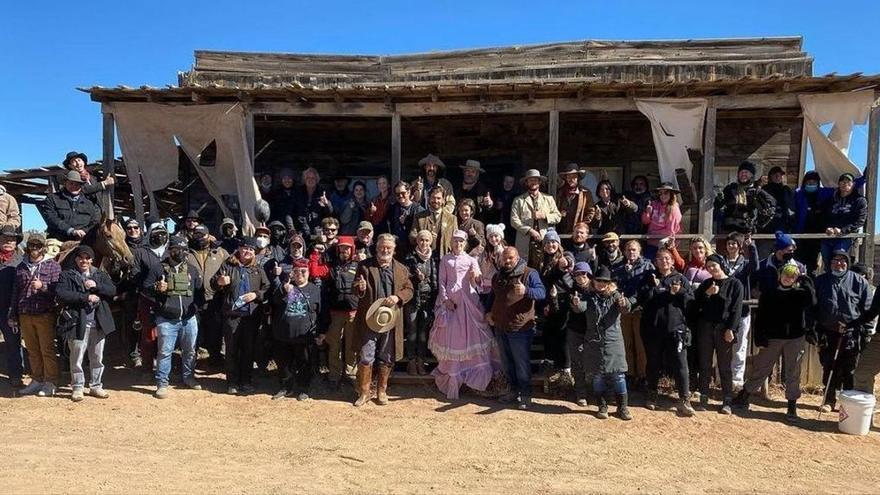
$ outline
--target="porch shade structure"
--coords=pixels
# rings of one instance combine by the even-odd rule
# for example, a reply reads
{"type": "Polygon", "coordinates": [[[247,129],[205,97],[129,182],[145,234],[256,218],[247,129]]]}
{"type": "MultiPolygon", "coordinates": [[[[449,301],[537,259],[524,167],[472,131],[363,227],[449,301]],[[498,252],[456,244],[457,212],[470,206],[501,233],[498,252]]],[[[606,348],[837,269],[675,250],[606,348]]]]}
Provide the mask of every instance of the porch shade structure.
{"type": "Polygon", "coordinates": [[[663,98],[647,99],[637,98],[634,103],[638,109],[651,123],[652,135],[657,154],[660,178],[662,182],[671,182],[680,188],[676,175],[676,169],[683,168],[689,179],[693,180],[693,165],[689,158],[688,150],[702,151],[703,132],[708,102],[705,98],[663,98]]]}

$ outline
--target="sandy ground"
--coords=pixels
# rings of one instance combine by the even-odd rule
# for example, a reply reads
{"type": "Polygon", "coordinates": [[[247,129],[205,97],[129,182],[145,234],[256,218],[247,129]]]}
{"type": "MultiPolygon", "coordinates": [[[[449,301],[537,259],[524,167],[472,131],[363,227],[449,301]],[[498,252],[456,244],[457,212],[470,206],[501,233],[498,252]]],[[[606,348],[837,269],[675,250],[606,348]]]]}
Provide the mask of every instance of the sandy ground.
{"type": "Polygon", "coordinates": [[[151,396],[152,390],[134,371],[120,367],[106,371],[110,400],[87,399],[77,405],[68,400],[68,389],[55,398],[8,398],[11,392],[5,382],[0,389],[0,428],[3,432],[4,467],[0,472],[0,490],[4,493],[91,492],[112,493],[250,492],[271,493],[415,493],[547,493],[640,492],[877,493],[880,488],[880,435],[876,430],[866,438],[837,434],[835,413],[816,420],[816,397],[810,397],[799,428],[783,423],[784,403],[775,391],[775,401],[733,418],[706,411],[691,419],[678,418],[671,409],[651,412],[635,404],[633,421],[603,420],[567,401],[539,397],[531,411],[508,410],[493,400],[468,395],[459,401],[447,401],[428,385],[392,386],[392,404],[353,408],[350,388],[339,393],[317,391],[315,399],[300,402],[293,399],[269,400],[276,384],[271,376],[258,379],[258,393],[247,397],[226,396],[221,375],[201,375],[204,391],[174,389],[170,398],[161,402],[151,396]]]}

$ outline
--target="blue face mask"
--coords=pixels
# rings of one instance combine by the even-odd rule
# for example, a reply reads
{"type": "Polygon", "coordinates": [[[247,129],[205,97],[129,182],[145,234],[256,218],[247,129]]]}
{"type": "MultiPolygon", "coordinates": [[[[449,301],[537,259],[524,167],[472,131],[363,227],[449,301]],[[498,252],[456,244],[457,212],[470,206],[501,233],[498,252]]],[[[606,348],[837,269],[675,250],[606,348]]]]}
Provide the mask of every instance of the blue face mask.
{"type": "Polygon", "coordinates": [[[817,191],[818,189],[818,185],[813,184],[809,184],[804,186],[805,191],[809,193],[813,193],[817,191]]]}

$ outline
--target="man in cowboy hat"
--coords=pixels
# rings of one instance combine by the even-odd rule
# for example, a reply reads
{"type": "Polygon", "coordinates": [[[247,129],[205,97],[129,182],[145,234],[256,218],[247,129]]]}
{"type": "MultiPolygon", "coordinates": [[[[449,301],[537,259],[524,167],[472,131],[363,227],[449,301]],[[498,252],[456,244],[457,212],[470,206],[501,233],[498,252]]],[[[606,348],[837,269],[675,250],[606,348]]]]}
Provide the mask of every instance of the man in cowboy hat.
{"type": "Polygon", "coordinates": [[[482,221],[493,205],[489,190],[483,182],[479,180],[480,174],[485,174],[486,172],[481,166],[480,162],[469,158],[464,165],[459,166],[462,170],[462,185],[456,190],[454,195],[458,203],[463,199],[469,199],[473,200],[477,207],[474,213],[474,217],[482,221]]]}
{"type": "Polygon", "coordinates": [[[570,163],[559,174],[561,184],[557,191],[556,202],[562,218],[556,226],[556,231],[560,234],[571,234],[574,225],[581,222],[590,223],[593,217],[593,199],[590,191],[580,186],[580,180],[585,175],[586,171],[579,168],[576,163],[570,163]]]}
{"type": "Polygon", "coordinates": [[[86,167],[88,160],[87,156],[82,152],[72,151],[67,153],[65,158],[62,163],[67,170],[79,172],[83,183],[83,194],[91,196],[100,191],[106,190],[106,188],[111,186],[116,182],[112,176],[100,181],[91,175],[86,167]]]}
{"type": "Polygon", "coordinates": [[[441,257],[450,251],[452,246],[452,234],[458,227],[457,218],[444,208],[446,193],[442,186],[435,186],[428,194],[429,203],[428,210],[418,213],[414,219],[412,228],[409,233],[410,245],[415,245],[417,233],[425,229],[433,234],[433,243],[432,247],[436,256],[441,257]]]}
{"type": "Polygon", "coordinates": [[[454,212],[456,202],[453,193],[454,190],[452,184],[443,176],[446,166],[440,158],[432,154],[428,154],[417,163],[422,168],[422,172],[419,176],[412,184],[412,200],[420,205],[424,208],[428,209],[428,197],[426,193],[432,190],[436,185],[442,185],[446,194],[445,202],[447,211],[454,212]]]}
{"type": "Polygon", "coordinates": [[[64,186],[60,191],[47,195],[41,212],[47,225],[47,235],[62,241],[81,241],[94,231],[100,220],[101,213],[97,205],[83,194],[83,181],[78,171],[70,170],[64,176],[64,186]]]}
{"type": "Polygon", "coordinates": [[[381,405],[387,404],[387,391],[388,379],[395,362],[403,358],[404,336],[404,323],[400,309],[412,299],[414,291],[407,267],[393,258],[396,245],[394,237],[388,233],[378,236],[376,257],[368,259],[359,265],[353,289],[359,300],[355,321],[355,330],[356,342],[361,343],[357,376],[357,386],[359,395],[354,405],[360,407],[371,399],[370,389],[374,362],[379,361],[378,397],[377,402],[381,405]]]}
{"type": "MultiPolygon", "coordinates": [[[[8,323],[8,316],[12,301],[12,290],[0,290],[0,326],[5,344],[5,354],[7,375],[10,383],[14,389],[22,388],[23,360],[20,332],[12,330],[8,323]]],[[[22,262],[22,255],[17,246],[23,238],[12,225],[3,225],[0,229],[0,287],[8,288],[13,286],[15,278],[16,267],[22,262]]]]}
{"type": "Polygon", "coordinates": [[[537,266],[538,257],[542,256],[542,241],[548,227],[555,226],[562,218],[553,197],[540,191],[541,185],[547,182],[547,178],[535,169],[529,169],[519,181],[527,191],[515,199],[512,206],[510,224],[517,232],[516,247],[522,258],[529,260],[529,266],[537,266]]]}

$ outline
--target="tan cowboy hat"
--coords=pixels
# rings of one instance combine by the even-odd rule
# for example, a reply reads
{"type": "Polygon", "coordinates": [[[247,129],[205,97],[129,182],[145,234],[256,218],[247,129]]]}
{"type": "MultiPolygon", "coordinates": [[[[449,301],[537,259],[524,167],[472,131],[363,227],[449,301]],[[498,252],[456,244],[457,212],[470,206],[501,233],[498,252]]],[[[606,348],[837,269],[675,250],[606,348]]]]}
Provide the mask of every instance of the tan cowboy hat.
{"type": "Polygon", "coordinates": [[[432,154],[429,154],[418,161],[418,166],[423,167],[429,163],[432,163],[436,165],[441,169],[445,169],[445,165],[443,161],[437,156],[432,154]]]}
{"type": "Polygon", "coordinates": [[[546,176],[541,175],[537,169],[528,169],[523,177],[520,179],[520,183],[524,185],[528,178],[539,178],[543,184],[548,180],[546,176]]]}
{"type": "Polygon", "coordinates": [[[400,312],[396,306],[392,307],[383,305],[384,297],[374,302],[369,308],[365,316],[367,327],[371,330],[378,333],[385,333],[395,326],[400,312]]]}
{"type": "Polygon", "coordinates": [[[467,159],[465,164],[460,166],[461,169],[471,168],[475,169],[480,173],[486,173],[485,169],[482,169],[479,161],[471,159],[467,159]]]}

